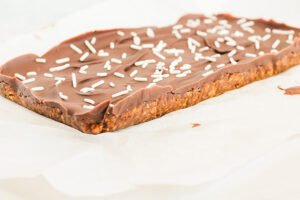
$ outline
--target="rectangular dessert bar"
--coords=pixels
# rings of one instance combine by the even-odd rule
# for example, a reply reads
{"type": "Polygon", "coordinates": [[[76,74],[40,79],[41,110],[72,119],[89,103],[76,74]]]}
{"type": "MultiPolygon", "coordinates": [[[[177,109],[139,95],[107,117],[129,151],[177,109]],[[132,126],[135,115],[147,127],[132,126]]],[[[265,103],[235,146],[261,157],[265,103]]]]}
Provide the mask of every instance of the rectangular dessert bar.
{"type": "Polygon", "coordinates": [[[285,70],[300,63],[300,29],[272,21],[272,20],[237,18],[228,14],[210,15],[193,14],[183,16],[176,24],[164,27],[147,27],[127,29],[119,29],[90,32],[68,40],[56,46],[41,56],[29,54],[18,57],[0,67],[0,91],[1,95],[31,110],[87,133],[97,134],[116,130],[157,118],[167,113],[194,105],[201,101],[221,94],[229,90],[236,89],[249,83],[269,77],[285,70]]]}

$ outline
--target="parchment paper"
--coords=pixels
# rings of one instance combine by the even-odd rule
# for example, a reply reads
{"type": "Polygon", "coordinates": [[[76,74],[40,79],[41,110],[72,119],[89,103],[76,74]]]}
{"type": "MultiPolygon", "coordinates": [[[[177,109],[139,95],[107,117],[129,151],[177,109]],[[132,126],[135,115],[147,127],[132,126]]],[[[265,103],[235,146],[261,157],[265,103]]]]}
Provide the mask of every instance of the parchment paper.
{"type": "MultiPolygon", "coordinates": [[[[169,114],[158,119],[112,133],[108,133],[95,136],[83,134],[74,129],[29,111],[0,97],[0,193],[8,199],[86,199],[94,199],[152,199],[197,199],[201,197],[207,199],[256,199],[261,197],[279,199],[289,196],[291,200],[300,197],[299,186],[300,124],[299,120],[300,108],[300,96],[286,96],[276,86],[288,87],[296,85],[300,82],[300,67],[296,67],[281,74],[265,80],[257,82],[200,103],[195,106],[169,114]],[[192,128],[192,123],[201,123],[198,127],[192,128]]],[[[32,53],[41,54],[56,44],[68,38],[87,31],[98,29],[152,25],[165,25],[173,23],[183,14],[192,12],[196,13],[229,12],[240,16],[273,18],[282,20],[292,25],[299,26],[298,1],[287,1],[283,8],[280,1],[273,1],[271,8],[267,1],[252,1],[246,5],[240,1],[221,0],[204,2],[195,0],[185,1],[170,0],[164,1],[113,0],[103,2],[86,10],[74,14],[49,27],[5,42],[0,47],[0,62],[4,63],[11,58],[24,53],[32,53]]]]}

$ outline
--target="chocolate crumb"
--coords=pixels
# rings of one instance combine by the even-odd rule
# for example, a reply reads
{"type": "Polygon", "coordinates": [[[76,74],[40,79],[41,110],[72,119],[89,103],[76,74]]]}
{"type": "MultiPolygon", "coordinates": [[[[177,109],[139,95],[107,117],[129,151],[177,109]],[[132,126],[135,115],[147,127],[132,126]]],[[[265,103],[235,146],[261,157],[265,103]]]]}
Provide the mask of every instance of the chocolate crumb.
{"type": "Polygon", "coordinates": [[[278,85],[278,89],[282,90],[286,93],[283,94],[288,95],[300,95],[300,86],[297,86],[284,89],[279,86],[278,85]]]}

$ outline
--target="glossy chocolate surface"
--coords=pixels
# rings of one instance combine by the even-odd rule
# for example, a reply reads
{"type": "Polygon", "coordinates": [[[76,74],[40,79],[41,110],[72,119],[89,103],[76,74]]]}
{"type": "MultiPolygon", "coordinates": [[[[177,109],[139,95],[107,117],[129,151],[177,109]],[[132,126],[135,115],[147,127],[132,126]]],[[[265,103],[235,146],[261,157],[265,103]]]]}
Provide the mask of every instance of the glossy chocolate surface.
{"type": "Polygon", "coordinates": [[[233,17],[229,15],[222,14],[217,16],[194,15],[183,16],[175,25],[164,27],[146,27],[131,29],[120,29],[90,32],[68,40],[51,49],[40,58],[33,54],[24,55],[11,60],[0,68],[0,81],[4,81],[14,86],[18,92],[23,92],[30,98],[54,106],[58,106],[68,113],[77,116],[90,117],[97,121],[101,121],[105,113],[109,112],[118,115],[127,110],[131,109],[144,102],[154,100],[163,95],[170,94],[183,93],[195,88],[199,88],[206,82],[212,81],[224,73],[231,73],[242,72],[278,60],[289,53],[300,51],[299,36],[300,30],[286,25],[260,19],[254,20],[233,17]]]}

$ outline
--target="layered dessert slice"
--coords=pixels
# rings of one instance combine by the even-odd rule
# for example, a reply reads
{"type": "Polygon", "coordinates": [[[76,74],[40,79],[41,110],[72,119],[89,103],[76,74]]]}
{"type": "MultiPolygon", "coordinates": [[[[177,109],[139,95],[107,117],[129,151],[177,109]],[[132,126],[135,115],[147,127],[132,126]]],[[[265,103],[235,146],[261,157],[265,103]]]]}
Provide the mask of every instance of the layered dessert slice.
{"type": "Polygon", "coordinates": [[[29,109],[75,128],[83,132],[96,134],[113,131],[159,117],[167,113],[193,105],[201,101],[258,80],[264,79],[287,69],[300,63],[300,29],[270,20],[237,18],[227,14],[211,15],[192,14],[184,16],[174,25],[163,27],[148,27],[125,29],[104,30],[87,33],[63,42],[43,55],[39,56],[32,54],[20,56],[4,64],[0,69],[0,93],[5,97],[29,109]]]}

